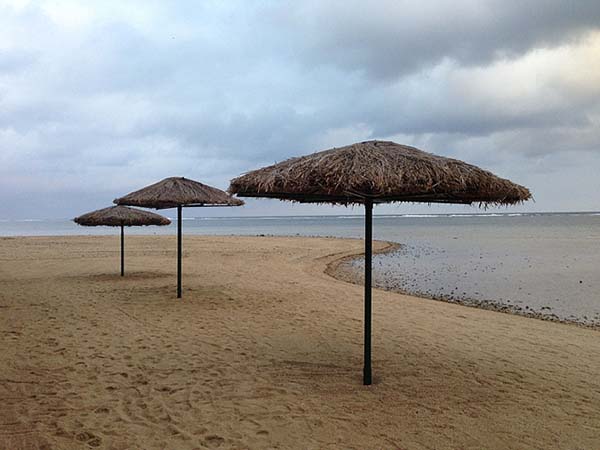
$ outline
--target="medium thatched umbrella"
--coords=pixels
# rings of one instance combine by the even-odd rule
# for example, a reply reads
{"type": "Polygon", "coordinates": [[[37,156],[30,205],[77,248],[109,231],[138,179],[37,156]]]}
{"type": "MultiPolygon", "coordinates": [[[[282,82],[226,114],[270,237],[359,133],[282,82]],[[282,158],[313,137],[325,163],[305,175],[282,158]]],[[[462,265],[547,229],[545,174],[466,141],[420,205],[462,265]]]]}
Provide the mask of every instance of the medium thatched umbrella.
{"type": "Polygon", "coordinates": [[[208,207],[231,206],[242,206],[244,202],[231,196],[222,190],[182,177],[171,177],[128,194],[123,197],[114,200],[114,204],[136,206],[159,209],[177,208],[178,215],[177,234],[177,298],[181,298],[182,237],[182,207],[208,207]]]}
{"type": "Polygon", "coordinates": [[[371,282],[372,260],[372,209],[374,203],[399,202],[450,203],[466,204],[477,203],[481,206],[494,205],[508,205],[522,202],[531,198],[530,190],[477,167],[458,160],[438,156],[407,146],[385,141],[367,141],[287,160],[277,164],[249,172],[231,181],[229,192],[242,197],[267,197],[306,203],[361,204],[365,205],[365,320],[363,381],[365,385],[371,384],[371,282]]]}
{"type": "Polygon", "coordinates": [[[139,226],[156,225],[161,226],[168,225],[172,222],[167,218],[154,213],[124,206],[112,206],[84,214],[72,220],[81,226],[113,226],[121,228],[121,276],[124,276],[124,226],[139,226]]]}

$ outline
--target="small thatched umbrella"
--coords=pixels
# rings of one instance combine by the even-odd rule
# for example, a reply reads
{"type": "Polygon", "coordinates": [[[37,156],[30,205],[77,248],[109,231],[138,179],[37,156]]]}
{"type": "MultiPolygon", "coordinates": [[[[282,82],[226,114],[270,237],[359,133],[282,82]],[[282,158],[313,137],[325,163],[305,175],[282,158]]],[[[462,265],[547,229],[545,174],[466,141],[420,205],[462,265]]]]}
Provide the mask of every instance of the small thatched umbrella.
{"type": "Polygon", "coordinates": [[[384,141],[367,141],[340,148],[336,148],[301,157],[293,158],[274,165],[249,172],[231,181],[229,192],[242,197],[259,197],[276,198],[304,203],[363,204],[366,212],[365,229],[365,311],[364,364],[363,380],[365,385],[371,384],[371,291],[372,251],[372,209],[374,203],[397,202],[451,203],[466,204],[477,203],[481,206],[514,204],[530,199],[531,195],[528,189],[496,176],[475,166],[453,159],[437,156],[411,147],[384,141]]]}
{"type": "Polygon", "coordinates": [[[181,177],[171,177],[128,194],[123,197],[114,200],[114,204],[136,206],[159,209],[177,208],[178,215],[177,234],[177,298],[181,298],[182,237],[182,207],[208,207],[231,206],[242,206],[244,202],[231,196],[225,192],[216,188],[205,185],[199,182],[181,177]]]}
{"type": "Polygon", "coordinates": [[[72,220],[81,226],[113,226],[121,228],[121,276],[124,276],[124,226],[141,226],[154,225],[161,226],[168,225],[172,222],[167,218],[154,213],[124,206],[112,206],[84,214],[72,220]]]}

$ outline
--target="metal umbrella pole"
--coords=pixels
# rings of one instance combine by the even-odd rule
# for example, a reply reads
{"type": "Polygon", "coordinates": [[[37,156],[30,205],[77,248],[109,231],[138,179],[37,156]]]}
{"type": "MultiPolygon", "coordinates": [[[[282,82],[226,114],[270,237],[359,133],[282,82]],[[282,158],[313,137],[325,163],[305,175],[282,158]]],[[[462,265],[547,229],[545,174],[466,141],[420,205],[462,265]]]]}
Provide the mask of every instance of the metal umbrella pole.
{"type": "Polygon", "coordinates": [[[177,299],[182,297],[182,242],[182,206],[178,204],[177,211],[178,215],[177,226],[177,299]]]}
{"type": "Polygon", "coordinates": [[[124,226],[125,225],[121,224],[121,276],[124,276],[124,226]]]}
{"type": "Polygon", "coordinates": [[[365,202],[365,265],[364,288],[364,358],[363,381],[363,385],[372,385],[371,355],[371,338],[372,292],[372,216],[373,203],[372,200],[368,199],[365,202]]]}

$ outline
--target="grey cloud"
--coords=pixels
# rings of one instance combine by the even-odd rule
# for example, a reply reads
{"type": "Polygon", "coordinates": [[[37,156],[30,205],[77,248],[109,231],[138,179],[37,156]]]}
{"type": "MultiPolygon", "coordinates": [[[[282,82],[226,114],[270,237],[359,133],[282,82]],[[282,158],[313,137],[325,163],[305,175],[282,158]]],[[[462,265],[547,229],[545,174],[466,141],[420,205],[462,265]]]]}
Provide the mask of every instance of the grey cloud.
{"type": "Polygon", "coordinates": [[[600,22],[596,2],[582,1],[568,8],[566,3],[525,1],[521,7],[495,2],[433,4],[434,11],[419,12],[427,4],[381,3],[380,10],[360,11],[366,3],[271,3],[204,6],[199,12],[188,2],[179,3],[142,26],[117,14],[92,21],[82,29],[68,30],[47,19],[32,6],[25,13],[0,16],[1,33],[10,33],[15,43],[0,78],[0,215],[18,213],[4,204],[18,184],[20,199],[46,213],[55,208],[59,217],[73,215],[86,205],[100,207],[116,196],[170,175],[185,175],[225,188],[230,178],[250,169],[328,146],[348,144],[347,139],[391,138],[432,151],[468,160],[528,184],[528,170],[542,192],[541,173],[550,169],[538,161],[565,162],[575,151],[591,163],[598,161],[600,102],[594,87],[529,78],[530,92],[522,96],[499,96],[505,80],[493,76],[497,69],[490,62],[504,57],[506,61],[535,47],[568,42],[600,22]],[[473,64],[492,74],[479,82],[478,89],[471,89],[473,64]],[[34,29],[27,35],[19,34],[29,23],[34,29]]]}
{"type": "Polygon", "coordinates": [[[490,0],[477,2],[461,1],[406,2],[391,0],[369,3],[358,0],[295,3],[288,14],[280,13],[302,38],[301,58],[313,63],[335,65],[344,70],[357,70],[378,78],[390,79],[416,72],[449,59],[468,65],[484,65],[498,58],[515,57],[533,48],[557,45],[577,38],[587,31],[600,28],[600,2],[593,0],[570,2],[559,0],[525,0],[517,2],[490,0]]]}
{"type": "Polygon", "coordinates": [[[10,50],[0,50],[0,76],[3,74],[12,73],[24,70],[33,64],[37,61],[37,55],[33,52],[10,50]]]}

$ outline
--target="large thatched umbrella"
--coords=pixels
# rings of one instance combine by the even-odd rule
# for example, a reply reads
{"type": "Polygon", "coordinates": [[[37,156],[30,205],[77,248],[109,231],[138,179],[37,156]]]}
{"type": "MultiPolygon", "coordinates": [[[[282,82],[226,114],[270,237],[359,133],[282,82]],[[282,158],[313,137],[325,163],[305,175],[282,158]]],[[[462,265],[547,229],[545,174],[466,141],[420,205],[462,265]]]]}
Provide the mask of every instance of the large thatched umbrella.
{"type": "Polygon", "coordinates": [[[171,177],[128,194],[123,197],[114,200],[114,204],[136,206],[159,209],[177,208],[178,215],[177,236],[177,298],[181,298],[182,237],[182,207],[189,207],[242,206],[244,202],[231,196],[225,192],[216,188],[205,185],[199,182],[181,177],[171,177]]]}
{"type": "Polygon", "coordinates": [[[172,222],[167,218],[157,214],[150,212],[124,206],[112,206],[84,214],[72,220],[81,226],[113,226],[121,228],[121,276],[124,276],[124,226],[139,226],[156,225],[161,226],[168,225],[172,222]]]}
{"type": "Polygon", "coordinates": [[[374,203],[397,202],[452,203],[466,204],[477,203],[481,206],[514,204],[530,199],[531,195],[528,189],[472,165],[453,159],[438,156],[407,146],[385,141],[367,141],[340,148],[336,148],[301,157],[293,158],[271,166],[252,171],[232,180],[229,192],[242,197],[267,197],[306,203],[361,204],[365,205],[365,310],[364,363],[363,380],[365,385],[371,384],[371,297],[372,245],[372,209],[374,203]]]}

